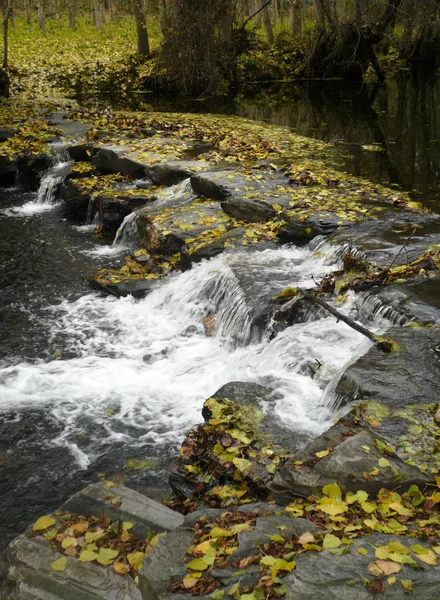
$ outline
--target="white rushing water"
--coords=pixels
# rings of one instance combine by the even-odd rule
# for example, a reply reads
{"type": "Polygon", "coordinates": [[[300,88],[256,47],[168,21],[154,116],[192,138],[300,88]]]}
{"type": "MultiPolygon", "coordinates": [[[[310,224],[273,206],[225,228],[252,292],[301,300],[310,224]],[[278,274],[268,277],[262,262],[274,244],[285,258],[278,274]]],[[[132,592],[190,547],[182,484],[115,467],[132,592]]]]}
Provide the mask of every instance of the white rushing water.
{"type": "MultiPolygon", "coordinates": [[[[190,271],[172,276],[143,300],[137,301],[130,297],[119,299],[92,294],[50,309],[48,315],[54,353],[58,355],[52,362],[4,366],[0,371],[0,411],[25,410],[29,407],[39,407],[51,413],[63,427],[63,433],[49,442],[69,447],[81,467],[85,468],[93,457],[103,452],[107,443],[120,442],[134,446],[148,444],[178,444],[187,428],[201,420],[202,402],[224,384],[231,381],[253,381],[271,385],[283,394],[275,409],[284,422],[293,429],[318,434],[331,424],[332,414],[322,401],[324,388],[353,357],[366,351],[370,344],[361,335],[332,317],[296,325],[287,329],[272,340],[264,332],[257,335],[251,326],[252,306],[289,285],[313,286],[313,281],[336,267],[335,247],[321,244],[320,249],[288,247],[258,252],[224,255],[198,265],[190,271]],[[216,332],[211,338],[205,335],[202,320],[208,315],[216,315],[216,332]],[[316,360],[323,364],[313,380],[304,366],[316,360]],[[81,444],[80,437],[85,429],[88,433],[88,444],[81,444]]],[[[355,314],[354,302],[349,302],[344,310],[355,314]]]]}
{"type": "Polygon", "coordinates": [[[60,204],[59,199],[59,193],[60,187],[72,167],[67,152],[67,146],[60,142],[51,144],[51,148],[53,156],[53,166],[46,171],[41,179],[38,191],[31,200],[19,207],[8,209],[4,212],[10,216],[15,215],[30,216],[43,213],[52,210],[60,204]]]}

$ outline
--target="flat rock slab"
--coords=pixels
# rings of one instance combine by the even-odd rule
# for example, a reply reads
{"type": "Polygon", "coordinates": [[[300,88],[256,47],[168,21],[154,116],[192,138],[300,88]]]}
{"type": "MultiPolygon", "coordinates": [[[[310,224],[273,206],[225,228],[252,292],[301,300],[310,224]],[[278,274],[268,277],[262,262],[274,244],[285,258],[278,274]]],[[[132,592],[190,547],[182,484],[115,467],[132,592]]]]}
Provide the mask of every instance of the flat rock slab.
{"type": "MultiPolygon", "coordinates": [[[[423,541],[407,536],[386,535],[374,533],[361,538],[355,538],[351,545],[346,546],[346,553],[337,555],[328,550],[318,552],[310,550],[295,556],[296,568],[281,580],[287,589],[286,598],[298,600],[368,600],[378,597],[375,588],[381,591],[379,597],[389,600],[400,600],[405,594],[401,581],[408,580],[412,581],[414,597],[423,600],[438,600],[440,592],[440,565],[428,566],[419,560],[410,550],[411,545],[417,543],[432,552],[431,546],[423,541]],[[403,565],[397,567],[398,573],[394,582],[385,577],[370,575],[369,565],[375,561],[375,547],[386,546],[392,542],[398,542],[406,547],[419,568],[403,565]]],[[[171,585],[183,579],[188,573],[186,565],[191,558],[186,552],[194,540],[192,528],[196,517],[210,519],[215,516],[209,508],[188,519],[182,527],[160,540],[155,549],[144,561],[139,577],[143,600],[192,600],[196,598],[208,599],[209,595],[198,596],[171,592],[171,585]]],[[[238,546],[223,569],[214,567],[211,574],[220,584],[219,590],[224,592],[224,598],[228,598],[228,592],[236,582],[241,586],[254,584],[261,575],[258,562],[238,571],[229,563],[258,552],[257,546],[266,544],[271,536],[282,531],[285,539],[295,539],[307,531],[319,537],[320,531],[316,525],[303,518],[293,518],[277,514],[258,517],[254,530],[238,534],[238,546]]]]}
{"type": "Polygon", "coordinates": [[[112,568],[106,568],[94,563],[84,563],[75,558],[67,557],[67,566],[63,572],[54,571],[51,566],[53,562],[64,556],[54,550],[47,541],[40,537],[28,539],[24,535],[15,539],[8,547],[3,557],[0,567],[3,589],[0,588],[0,597],[8,600],[141,600],[141,594],[133,579],[116,574],[112,568]]]}
{"type": "Polygon", "coordinates": [[[121,519],[125,521],[130,521],[134,523],[132,531],[138,538],[145,538],[149,530],[160,532],[173,530],[182,524],[184,519],[180,514],[126,487],[117,485],[109,487],[104,483],[98,483],[90,486],[73,496],[61,508],[66,512],[88,516],[93,515],[102,515],[113,520],[121,519]],[[116,508],[112,502],[116,498],[120,503],[116,508]]]}
{"type": "MultiPolygon", "coordinates": [[[[437,600],[440,596],[440,566],[427,566],[419,561],[419,569],[402,564],[402,570],[398,573],[396,583],[390,586],[385,577],[383,581],[382,589],[379,594],[369,590],[368,586],[381,579],[369,574],[368,565],[375,561],[375,546],[385,546],[394,541],[400,542],[409,549],[412,544],[417,543],[428,548],[425,543],[410,537],[374,534],[365,538],[355,539],[347,554],[336,556],[328,550],[319,553],[308,552],[296,557],[296,569],[282,580],[287,589],[286,598],[298,600],[370,600],[374,597],[389,600],[400,600],[405,597],[413,596],[419,600],[437,600]],[[399,581],[410,580],[413,585],[413,594],[406,594],[399,581]],[[368,550],[366,554],[358,553],[359,547],[368,550]]],[[[418,563],[417,557],[413,556],[418,563]]]]}
{"type": "MultiPolygon", "coordinates": [[[[31,531],[17,538],[9,545],[0,560],[0,597],[8,600],[140,600],[141,596],[138,587],[130,576],[124,577],[116,573],[112,567],[104,567],[94,562],[82,562],[76,558],[67,556],[67,568],[61,572],[52,569],[51,564],[63,556],[52,548],[50,543],[31,531]]],[[[86,516],[103,516],[112,520],[129,521],[133,523],[132,532],[141,539],[145,538],[149,531],[161,532],[174,530],[183,524],[184,517],[164,506],[124,486],[108,486],[104,483],[92,485],[72,497],[61,507],[61,511],[86,516]],[[117,506],[111,503],[117,500],[117,506]]],[[[51,516],[57,521],[57,513],[51,516]]]]}
{"type": "Polygon", "coordinates": [[[188,177],[195,172],[208,168],[204,161],[186,161],[182,158],[186,152],[195,146],[195,142],[155,137],[131,141],[123,140],[118,140],[115,144],[94,146],[91,162],[101,171],[107,173],[119,173],[136,178],[149,177],[156,183],[162,185],[172,185],[188,177]]]}

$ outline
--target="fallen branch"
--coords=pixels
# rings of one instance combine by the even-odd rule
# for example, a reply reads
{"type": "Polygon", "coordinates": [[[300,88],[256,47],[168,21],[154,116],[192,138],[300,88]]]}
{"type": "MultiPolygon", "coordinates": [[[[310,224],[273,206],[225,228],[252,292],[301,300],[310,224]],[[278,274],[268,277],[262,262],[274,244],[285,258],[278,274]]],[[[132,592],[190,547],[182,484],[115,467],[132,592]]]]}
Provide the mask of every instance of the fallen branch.
{"type": "Polygon", "coordinates": [[[361,325],[360,325],[331,306],[326,302],[303,289],[297,287],[297,290],[305,299],[318,305],[337,318],[337,320],[343,322],[356,331],[366,337],[376,345],[381,350],[386,353],[392,352],[393,345],[392,342],[379,337],[361,325]]]}

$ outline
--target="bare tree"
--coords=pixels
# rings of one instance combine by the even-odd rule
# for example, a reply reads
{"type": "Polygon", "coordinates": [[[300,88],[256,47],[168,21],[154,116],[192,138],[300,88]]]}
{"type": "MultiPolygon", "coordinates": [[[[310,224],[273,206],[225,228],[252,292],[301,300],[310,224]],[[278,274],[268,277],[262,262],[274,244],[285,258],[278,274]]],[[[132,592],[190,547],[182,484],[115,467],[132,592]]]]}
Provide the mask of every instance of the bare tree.
{"type": "Polygon", "coordinates": [[[144,55],[148,55],[150,52],[149,39],[147,25],[146,4],[145,0],[133,0],[133,7],[136,25],[137,39],[137,53],[144,55]]]}

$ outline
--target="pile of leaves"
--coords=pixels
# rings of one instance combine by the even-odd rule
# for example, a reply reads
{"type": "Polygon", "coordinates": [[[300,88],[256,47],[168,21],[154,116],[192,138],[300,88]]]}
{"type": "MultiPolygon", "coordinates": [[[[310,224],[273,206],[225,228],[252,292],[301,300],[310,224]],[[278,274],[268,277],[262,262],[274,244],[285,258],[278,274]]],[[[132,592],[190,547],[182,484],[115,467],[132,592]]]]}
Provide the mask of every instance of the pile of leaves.
{"type": "Polygon", "coordinates": [[[437,565],[440,548],[438,537],[440,493],[440,478],[437,478],[437,489],[428,489],[423,492],[413,484],[407,493],[400,495],[390,490],[381,489],[375,498],[370,498],[365,491],[349,492],[344,496],[336,483],[323,486],[322,496],[296,500],[285,508],[285,513],[294,518],[303,516],[320,528],[314,533],[307,531],[297,536],[284,523],[263,543],[258,545],[250,555],[234,559],[234,554],[239,548],[237,534],[255,529],[256,518],[263,518],[271,513],[257,513],[245,514],[226,512],[216,519],[199,519],[194,528],[194,542],[186,552],[190,559],[187,565],[188,573],[182,580],[172,584],[172,591],[194,595],[208,594],[213,600],[232,598],[236,600],[264,600],[283,597],[288,592],[281,579],[296,568],[296,558],[304,553],[327,551],[334,555],[350,554],[355,538],[365,538],[365,547],[357,546],[357,553],[367,556],[372,549],[368,537],[372,532],[405,537],[401,542],[393,538],[389,543],[373,547],[375,557],[368,565],[366,572],[350,582],[350,586],[360,583],[373,592],[383,592],[385,582],[389,586],[399,583],[405,591],[412,591],[412,580],[397,577],[404,566],[418,568],[437,565]],[[246,574],[252,565],[258,565],[259,569],[252,584],[233,583],[228,589],[221,589],[221,582],[213,576],[213,569],[236,568],[234,574],[237,579],[246,574]],[[425,545],[416,542],[421,538],[425,545]]]}
{"type": "Polygon", "coordinates": [[[43,536],[51,545],[54,550],[63,555],[51,564],[53,571],[64,571],[67,566],[67,556],[76,558],[82,562],[93,562],[106,567],[112,567],[116,573],[136,578],[141,567],[143,558],[151,552],[162,535],[151,531],[145,540],[141,540],[130,532],[134,525],[130,522],[117,521],[112,524],[109,518],[102,517],[74,515],[61,512],[57,512],[52,516],[40,517],[34,524],[30,536],[43,536]]]}
{"type": "Polygon", "coordinates": [[[49,152],[47,143],[52,140],[61,133],[58,129],[50,125],[44,119],[38,119],[21,125],[17,133],[6,141],[0,145],[0,154],[11,160],[21,155],[34,156],[38,156],[49,152]]]}
{"type": "Polygon", "coordinates": [[[347,252],[343,259],[343,269],[332,273],[325,277],[320,284],[318,292],[331,293],[343,294],[350,290],[357,292],[365,291],[375,287],[383,287],[395,283],[401,283],[419,277],[428,277],[430,273],[437,273],[440,269],[440,246],[436,245],[429,248],[426,253],[406,264],[398,266],[382,267],[377,267],[365,260],[347,252]]]}
{"type": "Polygon", "coordinates": [[[278,466],[284,463],[287,457],[286,452],[264,437],[259,428],[264,417],[262,412],[254,406],[245,406],[236,404],[227,399],[211,398],[205,402],[204,414],[210,417],[207,421],[189,431],[181,447],[178,465],[178,472],[194,485],[194,498],[185,501],[182,508],[186,511],[194,510],[197,502],[206,502],[212,507],[219,507],[242,504],[264,499],[268,494],[267,484],[273,477],[278,466]]]}

